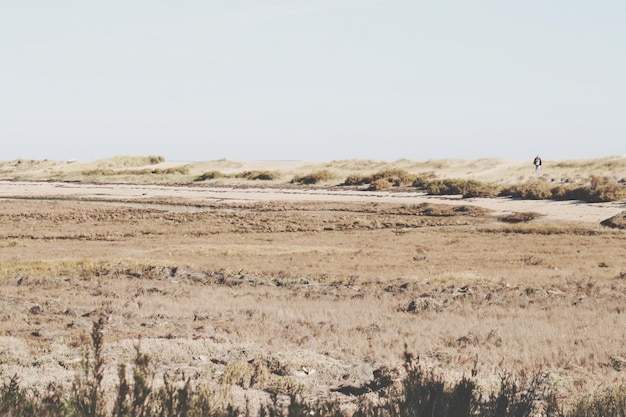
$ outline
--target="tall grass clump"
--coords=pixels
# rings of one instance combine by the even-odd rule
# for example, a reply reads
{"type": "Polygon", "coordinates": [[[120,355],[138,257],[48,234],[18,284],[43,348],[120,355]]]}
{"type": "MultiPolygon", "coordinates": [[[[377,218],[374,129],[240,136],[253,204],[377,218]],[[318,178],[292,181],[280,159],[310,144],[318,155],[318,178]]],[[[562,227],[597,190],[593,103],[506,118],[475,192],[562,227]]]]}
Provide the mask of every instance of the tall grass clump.
{"type": "Polygon", "coordinates": [[[416,177],[404,170],[400,169],[392,169],[388,170],[380,171],[371,176],[371,182],[382,179],[386,180],[396,187],[411,185],[416,177]]]}
{"type": "Polygon", "coordinates": [[[501,378],[499,390],[484,396],[473,377],[477,374],[475,370],[471,371],[472,377],[463,376],[457,383],[447,383],[440,377],[423,369],[417,360],[410,354],[405,354],[405,376],[399,389],[390,393],[388,401],[382,405],[362,407],[355,415],[361,416],[418,417],[424,416],[441,417],[459,417],[482,416],[496,417],[556,416],[558,408],[555,398],[541,376],[513,378],[510,374],[501,378]]]}
{"type": "MultiPolygon", "coordinates": [[[[491,392],[481,388],[476,379],[477,372],[475,368],[456,382],[448,382],[433,372],[424,369],[412,354],[405,353],[404,372],[401,380],[394,377],[401,374],[389,369],[384,372],[374,372],[374,380],[360,387],[346,387],[351,394],[359,397],[348,412],[337,398],[305,401],[297,384],[290,384],[277,391],[272,384],[263,389],[269,394],[270,401],[259,404],[258,415],[265,417],[483,417],[609,417],[626,415],[626,388],[620,387],[575,402],[566,413],[541,372],[516,377],[504,372],[497,388],[491,392]]],[[[137,347],[132,369],[123,364],[118,365],[118,382],[113,390],[105,391],[104,374],[105,370],[103,324],[102,319],[93,324],[91,343],[84,355],[81,369],[69,391],[53,385],[42,392],[21,387],[17,375],[0,384],[0,416],[23,417],[197,417],[205,416],[222,417],[248,416],[252,415],[249,409],[242,410],[223,400],[215,391],[194,384],[190,377],[175,380],[166,373],[163,377],[162,384],[154,385],[155,375],[150,358],[137,347]]],[[[250,386],[254,385],[254,376],[240,370],[226,376],[226,384],[238,381],[245,374],[250,386]]]]}
{"type": "Polygon", "coordinates": [[[592,175],[590,179],[589,194],[587,201],[594,202],[599,202],[618,201],[626,199],[626,187],[623,183],[619,183],[613,179],[608,177],[603,177],[592,175]]]}
{"type": "Polygon", "coordinates": [[[278,172],[270,171],[246,171],[241,173],[236,174],[232,175],[236,178],[240,178],[248,180],[258,180],[267,181],[276,180],[280,178],[280,174],[278,172]]]}
{"type": "Polygon", "coordinates": [[[132,175],[136,176],[155,175],[172,175],[176,174],[185,175],[189,174],[189,167],[185,165],[183,166],[165,168],[155,168],[133,169],[105,169],[99,168],[91,170],[82,171],[81,174],[85,176],[127,176],[132,175]]]}
{"type": "Polygon", "coordinates": [[[227,176],[223,173],[219,171],[209,171],[202,174],[194,179],[195,182],[199,182],[209,180],[217,179],[226,177],[227,176]]]}
{"type": "Polygon", "coordinates": [[[553,195],[552,189],[548,183],[544,181],[532,181],[524,184],[515,184],[502,189],[499,194],[501,196],[509,196],[514,198],[534,200],[551,199],[553,195]]]}
{"type": "Polygon", "coordinates": [[[81,362],[82,373],[76,378],[72,386],[69,402],[69,409],[80,416],[97,417],[105,417],[105,404],[103,383],[105,364],[103,356],[104,341],[103,334],[103,320],[94,322],[91,337],[91,352],[86,351],[81,362]]]}
{"type": "Polygon", "coordinates": [[[370,184],[372,180],[371,181],[371,176],[359,175],[354,174],[356,175],[351,175],[347,177],[341,185],[348,186],[360,186],[370,184]]]}
{"type": "Polygon", "coordinates": [[[334,179],[335,177],[330,171],[326,170],[321,170],[306,175],[296,176],[289,182],[293,184],[311,185],[330,181],[334,179]]]}
{"type": "Polygon", "coordinates": [[[137,167],[147,165],[153,165],[165,162],[165,158],[161,156],[155,155],[150,155],[148,156],[116,156],[112,158],[98,161],[97,166],[102,169],[110,168],[133,167],[137,167]]]}
{"type": "Polygon", "coordinates": [[[608,391],[607,393],[593,397],[583,399],[577,402],[571,411],[567,415],[567,417],[600,417],[617,416],[622,417],[626,416],[626,387],[622,386],[608,391]]]}
{"type": "Polygon", "coordinates": [[[394,183],[387,178],[377,178],[379,179],[372,180],[369,185],[368,190],[374,190],[374,191],[386,189],[390,188],[394,186],[394,183]]]}
{"type": "Polygon", "coordinates": [[[493,197],[497,195],[497,191],[496,187],[476,180],[454,179],[444,179],[440,180],[423,181],[419,183],[414,183],[414,185],[425,189],[430,195],[461,195],[465,198],[478,197],[493,197]]]}
{"type": "Polygon", "coordinates": [[[147,157],[148,163],[153,165],[165,162],[165,158],[163,156],[155,155],[151,155],[147,157]]]}
{"type": "Polygon", "coordinates": [[[344,181],[342,185],[347,186],[354,186],[369,185],[369,190],[379,190],[394,187],[398,187],[412,185],[416,178],[416,176],[401,169],[390,169],[379,171],[371,175],[352,175],[347,177],[344,181]]]}
{"type": "Polygon", "coordinates": [[[626,199],[626,186],[623,184],[611,178],[592,175],[589,180],[588,184],[581,186],[575,186],[563,184],[552,186],[546,181],[533,181],[523,184],[516,184],[502,189],[499,194],[501,196],[509,196],[514,198],[527,199],[534,199],[577,200],[588,202],[599,202],[620,201],[626,199]]]}

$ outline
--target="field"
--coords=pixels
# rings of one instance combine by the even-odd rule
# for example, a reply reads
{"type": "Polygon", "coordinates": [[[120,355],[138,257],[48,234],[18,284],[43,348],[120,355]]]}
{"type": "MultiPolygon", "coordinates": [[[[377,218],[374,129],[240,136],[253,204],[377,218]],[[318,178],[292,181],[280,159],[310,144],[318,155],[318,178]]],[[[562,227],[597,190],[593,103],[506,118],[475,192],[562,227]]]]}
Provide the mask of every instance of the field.
{"type": "MultiPolygon", "coordinates": [[[[94,320],[103,319],[107,384],[115,384],[119,363],[132,363],[137,347],[152,359],[157,385],[164,374],[192,377],[194,383],[229,389],[221,394],[238,404],[268,399],[268,393],[287,394],[296,387],[307,399],[334,398],[349,408],[379,369],[401,378],[404,352],[418,355],[423,366],[453,382],[474,371],[485,392],[497,387],[503,374],[541,375],[566,405],[587,395],[624,385],[626,376],[626,231],[602,226],[600,222],[626,210],[624,201],[597,203],[426,195],[411,189],[372,191],[333,185],[347,176],[394,168],[446,178],[464,177],[505,184],[527,181],[535,176],[530,163],[494,160],[413,162],[337,161],[329,163],[243,163],[223,160],[187,165],[186,170],[154,172],[182,166],[161,161],[145,166],[116,159],[89,164],[30,161],[0,163],[0,240],[0,375],[5,379],[16,374],[24,386],[44,387],[52,381],[70,385],[79,371],[94,320]],[[336,181],[311,187],[289,185],[289,178],[323,169],[331,171],[336,181]],[[244,180],[228,174],[270,169],[278,175],[266,182],[244,180]],[[200,182],[192,180],[207,171],[221,172],[225,177],[200,182]]],[[[618,158],[591,161],[544,164],[544,181],[577,182],[594,173],[623,181],[625,163],[618,158]]]]}

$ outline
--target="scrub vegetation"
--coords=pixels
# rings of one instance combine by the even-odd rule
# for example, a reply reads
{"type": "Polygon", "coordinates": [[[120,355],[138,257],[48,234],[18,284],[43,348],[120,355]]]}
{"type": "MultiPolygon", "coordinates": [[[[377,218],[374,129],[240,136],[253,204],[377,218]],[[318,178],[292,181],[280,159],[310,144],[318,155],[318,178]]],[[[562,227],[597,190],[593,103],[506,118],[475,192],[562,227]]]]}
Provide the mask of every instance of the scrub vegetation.
{"type": "MultiPolygon", "coordinates": [[[[4,195],[0,207],[0,416],[190,416],[199,415],[302,416],[620,416],[624,412],[626,376],[626,239],[622,203],[544,203],[573,210],[606,206],[612,214],[592,222],[582,217],[565,221],[526,204],[529,200],[506,199],[520,209],[492,211],[458,195],[427,200],[451,204],[419,203],[417,197],[426,193],[424,186],[439,177],[464,178],[455,170],[437,174],[434,169],[450,169],[461,162],[396,163],[396,168],[372,160],[358,170],[348,161],[271,170],[222,160],[200,165],[187,164],[190,182],[154,186],[152,175],[136,187],[100,185],[90,195],[82,184],[37,182],[26,195],[4,195]],[[334,175],[331,183],[355,174],[389,184],[385,191],[368,190],[371,184],[283,184],[295,176],[324,170],[334,175]],[[280,172],[279,179],[267,180],[258,200],[247,199],[246,177],[265,172],[280,172]],[[200,184],[192,178],[218,171],[229,178],[213,177],[200,184]],[[341,191],[335,200],[324,199],[330,189],[341,191]],[[35,194],[50,186],[52,194],[35,194]]],[[[497,183],[476,177],[440,184],[459,188],[497,183]]],[[[583,182],[581,174],[574,186],[598,189],[607,184],[602,180],[583,182]]],[[[55,165],[27,161],[29,174],[55,165]]],[[[72,162],[66,169],[85,170],[72,162]]],[[[32,183],[10,183],[21,189],[32,183]]]]}

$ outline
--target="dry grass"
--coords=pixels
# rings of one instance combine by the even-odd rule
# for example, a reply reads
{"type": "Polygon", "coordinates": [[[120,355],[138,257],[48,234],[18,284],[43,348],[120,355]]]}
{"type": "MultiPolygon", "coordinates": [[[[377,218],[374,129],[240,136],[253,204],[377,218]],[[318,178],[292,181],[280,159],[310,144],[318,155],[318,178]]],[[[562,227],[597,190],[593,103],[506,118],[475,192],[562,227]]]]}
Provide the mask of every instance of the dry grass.
{"type": "MultiPolygon", "coordinates": [[[[175,162],[166,162],[159,156],[121,156],[93,162],[28,161],[24,160],[0,162],[0,179],[51,179],[65,181],[105,182],[112,180],[105,175],[100,178],[83,173],[118,171],[133,169],[168,169],[185,165],[189,171],[186,175],[174,174],[164,176],[145,175],[145,177],[116,175],[115,182],[166,183],[192,183],[206,172],[221,172],[225,178],[212,178],[213,183],[230,185],[247,179],[235,179],[236,175],[246,172],[263,171],[275,173],[277,177],[271,184],[286,184],[295,177],[305,177],[318,172],[327,171],[340,182],[351,177],[371,177],[377,173],[388,171],[404,172],[410,176],[431,179],[443,179],[456,178],[477,181],[495,186],[504,186],[540,180],[555,186],[561,184],[572,186],[587,184],[591,175],[623,183],[626,157],[613,157],[584,160],[551,161],[545,160],[541,175],[535,174],[532,163],[526,160],[483,159],[475,160],[439,160],[413,161],[405,159],[394,161],[348,160],[324,162],[274,161],[232,161],[225,159],[189,163],[175,162]]],[[[327,186],[329,182],[321,181],[320,185],[327,186]]]]}
{"type": "MultiPolygon", "coordinates": [[[[455,381],[475,366],[481,386],[494,388],[502,372],[539,372],[546,376],[566,404],[597,390],[626,383],[620,359],[625,357],[626,264],[624,257],[623,213],[605,222],[615,230],[590,223],[548,221],[532,209],[497,215],[471,205],[404,204],[379,202],[249,202],[233,199],[194,200],[158,195],[149,199],[132,190],[124,197],[105,202],[61,200],[0,200],[0,376],[18,374],[25,385],[43,386],[52,381],[70,382],[80,366],[80,348],[95,319],[106,318],[106,380],[112,381],[118,363],[131,363],[137,341],[157,365],[157,376],[177,370],[209,383],[227,382],[236,398],[266,398],[267,393],[285,393],[296,386],[309,398],[327,398],[338,385],[366,386],[378,368],[400,369],[405,348],[420,355],[423,365],[455,381]]],[[[529,163],[494,160],[464,161],[335,161],[328,163],[246,163],[224,160],[182,164],[144,157],[120,158],[88,164],[28,161],[0,163],[0,179],[55,179],[73,181],[197,184],[188,188],[206,193],[202,183],[243,186],[260,174],[269,174],[263,185],[287,187],[290,178],[324,178],[312,185],[327,189],[343,178],[354,178],[354,195],[367,185],[411,187],[407,180],[429,182],[442,178],[438,185],[476,186],[517,184],[536,191],[587,187],[599,197],[623,190],[623,164],[619,158],[546,164],[538,179],[529,163]]],[[[174,192],[167,187],[156,187],[159,193],[174,192]]],[[[355,398],[340,396],[342,404],[355,398]]]]}
{"type": "Polygon", "coordinates": [[[263,391],[282,392],[295,384],[309,397],[325,397],[340,384],[359,386],[371,380],[372,371],[383,366],[399,368],[405,348],[421,356],[424,365],[456,380],[475,365],[482,385],[498,384],[500,372],[542,371],[567,401],[600,388],[625,382],[623,373],[612,365],[614,358],[626,356],[625,322],[626,266],[623,255],[625,234],[589,225],[525,222],[504,226],[484,210],[469,206],[453,206],[364,203],[214,203],[196,212],[178,212],[153,206],[145,207],[63,201],[0,201],[0,242],[8,242],[0,252],[0,318],[0,367],[5,375],[19,374],[25,384],[44,384],[52,380],[70,382],[80,362],[80,342],[98,316],[106,319],[108,377],[114,376],[117,362],[132,362],[136,340],[158,365],[158,372],[179,370],[207,381],[228,381],[251,395],[263,391]]]}

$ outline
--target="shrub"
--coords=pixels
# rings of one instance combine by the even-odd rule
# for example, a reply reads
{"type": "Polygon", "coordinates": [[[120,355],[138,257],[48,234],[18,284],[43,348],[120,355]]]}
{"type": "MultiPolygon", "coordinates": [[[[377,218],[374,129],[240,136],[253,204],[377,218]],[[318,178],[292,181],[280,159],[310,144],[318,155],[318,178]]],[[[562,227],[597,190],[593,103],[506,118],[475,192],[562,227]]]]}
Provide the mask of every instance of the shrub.
{"type": "Polygon", "coordinates": [[[626,387],[618,387],[620,388],[613,389],[603,395],[588,399],[584,399],[578,402],[574,407],[571,412],[567,414],[567,417],[595,417],[618,416],[622,416],[626,415],[626,387]]]}
{"type": "Polygon", "coordinates": [[[290,182],[293,184],[299,184],[308,185],[317,184],[321,182],[326,182],[331,180],[335,177],[330,171],[326,170],[321,170],[310,174],[301,176],[295,176],[290,182]]]}
{"type": "Polygon", "coordinates": [[[165,162],[165,158],[163,156],[151,155],[147,157],[149,165],[150,164],[158,164],[164,162],[165,162]]]}
{"type": "Polygon", "coordinates": [[[392,182],[385,178],[380,178],[372,181],[367,189],[370,190],[376,191],[385,189],[390,188],[394,185],[392,182]]]}
{"type": "Polygon", "coordinates": [[[624,229],[626,229],[626,211],[624,211],[608,219],[602,220],[601,225],[613,228],[624,229]]]}
{"type": "Polygon", "coordinates": [[[115,175],[120,171],[115,171],[111,169],[96,169],[92,170],[82,171],[81,174],[85,176],[110,176],[115,175]]]}
{"type": "Polygon", "coordinates": [[[540,181],[534,181],[519,185],[514,185],[505,188],[498,194],[502,196],[510,196],[514,198],[529,199],[577,200],[589,202],[596,202],[619,201],[626,198],[626,186],[608,177],[591,176],[589,185],[578,187],[568,186],[561,184],[551,187],[546,182],[540,181]]]}
{"type": "Polygon", "coordinates": [[[430,179],[424,176],[420,175],[416,177],[411,185],[411,186],[416,188],[425,189],[430,181],[435,178],[430,179]]]}
{"type": "Polygon", "coordinates": [[[533,212],[519,212],[503,216],[498,219],[501,221],[507,223],[517,223],[528,222],[533,220],[540,214],[533,212]]]}
{"type": "Polygon", "coordinates": [[[149,171],[148,173],[152,174],[161,175],[165,175],[180,174],[185,175],[189,174],[189,167],[185,165],[185,166],[172,167],[168,168],[158,168],[150,170],[149,171]]]}
{"type": "Polygon", "coordinates": [[[589,189],[589,197],[587,201],[594,202],[599,202],[618,201],[626,198],[626,187],[614,180],[608,177],[601,177],[593,175],[591,177],[591,183],[589,189]]]}
{"type": "Polygon", "coordinates": [[[348,176],[342,185],[349,186],[359,186],[363,185],[370,184],[372,180],[370,176],[353,175],[349,176],[348,176]]]}
{"type": "Polygon", "coordinates": [[[415,181],[415,176],[404,170],[397,169],[380,171],[370,176],[350,175],[352,176],[348,176],[342,185],[351,186],[357,186],[370,184],[368,190],[380,190],[395,187],[410,185],[415,181]]]}
{"type": "Polygon", "coordinates": [[[411,174],[404,170],[398,169],[393,169],[391,170],[380,171],[374,174],[371,178],[371,182],[381,179],[385,179],[391,183],[394,186],[398,187],[399,186],[410,185],[415,181],[415,176],[411,174]]]}
{"type": "Polygon", "coordinates": [[[547,183],[542,181],[533,181],[525,184],[518,185],[518,184],[508,187],[500,191],[499,196],[510,196],[514,198],[537,200],[546,199],[552,199],[552,193],[551,189],[547,183]]]}
{"type": "Polygon", "coordinates": [[[226,175],[219,171],[210,171],[204,173],[193,180],[197,182],[203,181],[221,178],[226,177],[224,176],[226,175]]]}
{"type": "Polygon", "coordinates": [[[448,179],[444,180],[435,180],[427,182],[422,185],[428,193],[434,195],[456,195],[461,194],[464,198],[477,197],[492,197],[496,195],[496,189],[495,187],[476,180],[452,179],[448,179]]]}
{"type": "Polygon", "coordinates": [[[82,174],[86,176],[112,176],[135,175],[169,175],[178,174],[187,175],[189,172],[189,167],[185,165],[185,166],[172,167],[168,168],[156,168],[134,169],[124,169],[120,170],[106,169],[98,169],[83,171],[82,174]]]}
{"type": "Polygon", "coordinates": [[[249,180],[259,180],[266,181],[275,180],[280,178],[280,174],[276,172],[270,171],[246,171],[241,173],[234,176],[236,178],[243,178],[249,180]]]}

